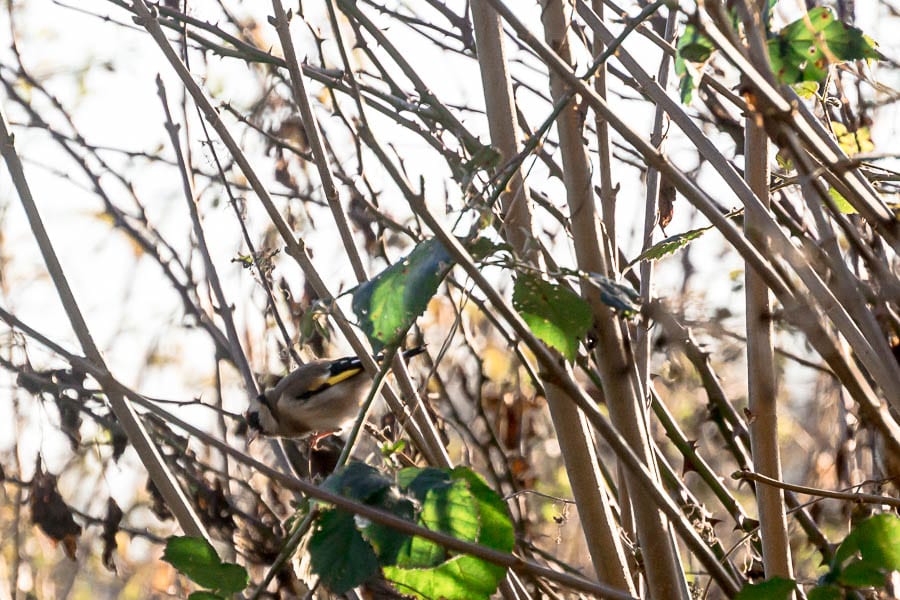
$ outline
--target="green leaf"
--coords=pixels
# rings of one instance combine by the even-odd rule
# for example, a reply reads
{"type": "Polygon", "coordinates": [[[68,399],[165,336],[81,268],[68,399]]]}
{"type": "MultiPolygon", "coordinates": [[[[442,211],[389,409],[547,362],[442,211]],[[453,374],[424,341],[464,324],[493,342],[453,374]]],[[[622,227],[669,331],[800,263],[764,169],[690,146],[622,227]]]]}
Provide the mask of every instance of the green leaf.
{"type": "Polygon", "coordinates": [[[877,515],[858,524],[843,541],[836,551],[828,577],[830,581],[835,581],[849,587],[879,587],[884,585],[885,577],[889,572],[900,570],[900,518],[893,514],[886,514],[877,515]],[[859,559],[849,560],[858,555],[859,559]]]}
{"type": "Polygon", "coordinates": [[[855,542],[864,561],[875,567],[889,571],[900,570],[900,518],[893,514],[885,513],[869,518],[858,525],[848,537],[855,536],[855,542]]]}
{"type": "Polygon", "coordinates": [[[225,595],[235,594],[245,589],[249,582],[248,574],[244,568],[235,564],[222,562],[212,545],[203,538],[184,536],[173,536],[168,539],[164,552],[163,559],[200,586],[218,591],[225,595]]]}
{"type": "MultiPolygon", "coordinates": [[[[474,541],[505,552],[511,551],[514,543],[514,530],[503,500],[477,474],[461,466],[449,472],[436,469],[405,469],[402,477],[408,489],[424,498],[419,522],[430,529],[453,535],[460,539],[474,541]]],[[[398,558],[397,565],[384,567],[385,576],[403,592],[413,594],[421,598],[474,599],[489,598],[505,575],[505,569],[468,555],[453,556],[441,547],[420,538],[413,538],[408,548],[398,558]]]]}
{"type": "MultiPolygon", "coordinates": [[[[386,475],[373,467],[361,462],[351,462],[327,478],[323,484],[324,488],[337,494],[353,499],[371,506],[376,506],[408,520],[413,521],[415,514],[413,503],[409,500],[400,496],[392,480],[386,475]]],[[[365,540],[369,543],[382,564],[393,564],[399,551],[409,541],[410,537],[391,528],[375,523],[356,522],[356,525],[365,540]]]]}
{"type": "Polygon", "coordinates": [[[467,249],[474,259],[478,261],[482,261],[489,256],[502,252],[512,252],[512,247],[508,244],[495,242],[485,237],[481,236],[472,241],[467,245],[467,249]]]}
{"type": "Polygon", "coordinates": [[[440,545],[435,542],[414,535],[398,552],[393,563],[384,567],[392,566],[402,570],[418,569],[425,571],[435,568],[450,558],[446,550],[440,545]]]}
{"type": "Polygon", "coordinates": [[[443,246],[437,239],[429,239],[417,245],[407,257],[384,270],[372,279],[358,286],[353,292],[352,309],[376,351],[386,346],[397,345],[418,316],[422,314],[454,262],[443,246]]]}
{"type": "Polygon", "coordinates": [[[474,152],[469,160],[465,163],[464,168],[472,173],[482,170],[490,170],[499,165],[502,157],[500,153],[495,147],[488,145],[483,145],[474,152]]]}
{"type": "MultiPolygon", "coordinates": [[[[424,469],[404,469],[405,489],[414,495],[422,505],[417,522],[429,529],[442,532],[464,540],[474,542],[478,540],[478,521],[477,506],[469,491],[465,481],[454,481],[451,477],[451,473],[442,469],[426,468],[424,469]],[[414,476],[410,481],[409,475],[414,476]]],[[[406,549],[398,556],[397,565],[405,569],[435,567],[447,559],[446,551],[435,543],[419,538],[414,538],[406,549]]]]}
{"type": "Polygon", "coordinates": [[[427,495],[419,517],[422,524],[429,529],[446,533],[454,537],[465,541],[474,542],[478,541],[480,526],[478,508],[465,480],[455,480],[450,485],[433,488],[427,495]]]}
{"type": "MultiPolygon", "coordinates": [[[[376,554],[381,565],[389,565],[396,564],[399,556],[408,546],[412,538],[408,535],[390,527],[373,522],[365,525],[361,528],[364,538],[370,543],[376,554]]],[[[399,496],[393,488],[390,493],[384,495],[381,502],[378,506],[404,519],[414,522],[415,514],[415,508],[413,502],[406,498],[399,496]]]]}
{"type": "Polygon", "coordinates": [[[803,82],[796,83],[791,86],[800,97],[806,99],[812,99],[818,92],[819,85],[818,82],[810,81],[805,81],[803,82]]]}
{"type": "MultiPolygon", "coordinates": [[[[502,551],[510,552],[514,544],[514,533],[505,503],[501,497],[485,483],[479,475],[464,466],[449,471],[431,468],[418,469],[418,474],[405,487],[422,500],[421,522],[430,529],[441,531],[463,540],[474,541],[502,551]]],[[[409,473],[415,469],[403,469],[409,473]]]]}
{"type": "Polygon", "coordinates": [[[415,498],[420,502],[424,502],[428,492],[435,488],[448,486],[451,482],[451,478],[450,474],[446,469],[442,469],[430,467],[423,468],[415,467],[409,467],[398,472],[397,477],[398,483],[402,489],[412,493],[415,498]]]}
{"type": "Polygon", "coordinates": [[[464,479],[468,484],[469,490],[477,502],[481,525],[480,534],[477,541],[492,548],[506,552],[511,552],[515,542],[515,536],[514,531],[505,502],[478,474],[465,467],[457,467],[452,472],[452,478],[457,479],[464,479]]]}
{"type": "Polygon", "coordinates": [[[844,214],[857,214],[858,211],[833,187],[829,187],[828,194],[834,201],[839,211],[844,214]]]}
{"type": "Polygon", "coordinates": [[[743,587],[734,598],[734,600],[788,600],[796,590],[796,582],[792,580],[779,577],[775,577],[758,584],[748,584],[743,587]]]}
{"type": "Polygon", "coordinates": [[[821,585],[814,588],[807,593],[807,600],[843,600],[845,596],[842,589],[836,586],[828,584],[830,585],[821,585]]]}
{"type": "Polygon", "coordinates": [[[677,46],[678,54],[687,61],[697,63],[704,62],[708,60],[715,48],[711,40],[704,35],[692,24],[688,24],[679,38],[677,46]]]}
{"type": "Polygon", "coordinates": [[[673,253],[686,245],[693,240],[699,237],[712,228],[711,226],[691,230],[668,237],[650,247],[629,263],[629,267],[643,260],[658,260],[663,257],[673,253]]]}
{"type": "Polygon", "coordinates": [[[300,320],[299,327],[300,341],[305,342],[312,339],[315,336],[320,336],[326,340],[330,339],[330,333],[327,324],[328,311],[323,305],[321,300],[315,300],[303,313],[300,320]]]}
{"type": "Polygon", "coordinates": [[[391,566],[384,567],[385,577],[395,585],[401,592],[425,599],[466,600],[486,600],[491,597],[500,581],[505,577],[506,569],[467,555],[462,555],[453,558],[432,569],[407,569],[391,566]]]}
{"type": "Polygon", "coordinates": [[[242,267],[246,269],[253,268],[254,264],[253,256],[248,254],[249,255],[242,255],[240,254],[231,260],[232,263],[236,262],[241,264],[242,267]]]}
{"type": "Polygon", "coordinates": [[[392,442],[388,441],[381,444],[379,449],[384,458],[389,458],[396,454],[403,452],[407,448],[408,444],[406,440],[402,439],[398,439],[392,442]]]}
{"type": "Polygon", "coordinates": [[[683,104],[688,105],[692,101],[693,93],[695,86],[692,73],[683,59],[676,56],[675,65],[675,71],[679,78],[679,96],[683,104]]]}
{"type": "Polygon", "coordinates": [[[373,549],[357,529],[355,519],[352,514],[335,509],[322,512],[317,521],[317,527],[310,539],[309,547],[311,571],[318,575],[325,586],[335,594],[342,594],[360,585],[379,572],[378,560],[373,549]]]}
{"type": "Polygon", "coordinates": [[[456,159],[450,162],[451,171],[453,176],[459,183],[462,188],[467,188],[478,173],[482,171],[491,171],[500,164],[502,157],[498,150],[494,146],[480,144],[475,138],[465,141],[466,150],[471,154],[469,160],[464,161],[456,159]]]}
{"type": "Polygon", "coordinates": [[[859,550],[858,540],[859,536],[856,533],[856,528],[847,535],[836,551],[832,563],[832,570],[835,571],[839,569],[847,560],[855,555],[859,550]]]}
{"type": "Polygon", "coordinates": [[[225,600],[224,596],[207,591],[195,591],[188,596],[188,600],[225,600]]]}
{"type": "Polygon", "coordinates": [[[373,467],[361,462],[351,462],[341,469],[331,474],[323,484],[324,488],[336,494],[366,503],[371,503],[372,498],[390,488],[393,483],[391,479],[373,467]]]}
{"type": "Polygon", "coordinates": [[[839,571],[837,578],[837,582],[845,586],[858,588],[875,587],[881,587],[885,585],[886,574],[885,570],[864,560],[856,560],[850,562],[839,571]]]}
{"type": "Polygon", "coordinates": [[[217,584],[209,586],[210,588],[218,591],[227,596],[238,593],[246,588],[249,583],[249,576],[245,568],[236,564],[223,562],[215,572],[217,584]]]}
{"type": "Polygon", "coordinates": [[[676,74],[679,78],[679,92],[683,104],[690,104],[695,86],[693,74],[695,67],[687,63],[703,63],[711,56],[714,47],[711,41],[706,36],[702,35],[694,25],[688,24],[678,41],[676,58],[674,66],[676,74]]]}
{"type": "Polygon", "coordinates": [[[868,59],[876,59],[878,55],[871,40],[855,27],[847,25],[836,19],[830,8],[824,7],[816,7],[799,19],[789,24],[767,42],[772,70],[781,82],[791,84],[806,81],[820,81],[824,79],[829,65],[849,60],[868,59]]]}
{"type": "Polygon", "coordinates": [[[534,275],[528,274],[519,274],[516,278],[512,300],[514,307],[535,335],[549,346],[557,350],[571,362],[576,358],[578,341],[585,336],[592,323],[592,317],[590,307],[581,297],[566,287],[547,282],[534,275]]]}
{"type": "Polygon", "coordinates": [[[792,160],[788,154],[782,150],[779,150],[776,154],[776,160],[778,165],[786,172],[790,172],[794,170],[794,165],[792,160]]]}
{"type": "MultiPolygon", "coordinates": [[[[162,559],[167,562],[194,581],[200,583],[198,579],[194,577],[194,572],[200,572],[201,578],[204,570],[221,564],[221,560],[213,546],[203,538],[184,536],[173,536],[168,538],[162,559]]],[[[210,587],[209,585],[201,584],[210,587]]]]}
{"type": "Polygon", "coordinates": [[[592,284],[599,288],[601,293],[601,300],[606,304],[611,307],[624,316],[628,317],[636,313],[639,309],[638,303],[641,295],[628,285],[616,282],[603,275],[595,273],[589,273],[589,280],[592,284]]]}
{"type": "MultiPolygon", "coordinates": [[[[507,570],[467,555],[457,555],[432,542],[416,537],[406,536],[390,529],[335,509],[322,512],[309,544],[312,570],[332,592],[341,593],[363,583],[382,567],[386,576],[403,590],[423,598],[488,598],[496,589],[507,570]]],[[[330,489],[365,499],[366,504],[380,507],[431,529],[507,552],[511,552],[514,542],[514,529],[503,499],[470,469],[408,468],[398,472],[399,486],[385,485],[385,476],[374,469],[357,463],[352,463],[324,484],[330,489]],[[421,507],[416,515],[413,497],[421,507]]]]}

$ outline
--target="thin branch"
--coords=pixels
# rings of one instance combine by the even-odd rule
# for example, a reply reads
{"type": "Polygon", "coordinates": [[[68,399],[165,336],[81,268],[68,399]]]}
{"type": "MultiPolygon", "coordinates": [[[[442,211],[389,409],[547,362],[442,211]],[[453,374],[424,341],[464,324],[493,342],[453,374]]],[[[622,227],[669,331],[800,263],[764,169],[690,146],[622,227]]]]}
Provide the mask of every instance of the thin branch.
{"type": "Polygon", "coordinates": [[[429,540],[451,550],[480,558],[494,564],[548,579],[575,590],[594,594],[612,600],[636,600],[633,596],[577,576],[562,573],[539,564],[483,545],[465,541],[421,526],[387,511],[357,502],[310,483],[282,473],[211,436],[201,429],[160,408],[144,397],[120,383],[105,370],[94,365],[91,361],[68,352],[0,308],[0,319],[17,328],[66,359],[74,367],[82,369],[96,379],[106,389],[128,397],[132,402],[145,408],[165,421],[195,436],[202,438],[208,444],[239,462],[268,477],[286,488],[404,533],[429,540]]]}
{"type": "Polygon", "coordinates": [[[169,136],[182,179],[182,187],[199,249],[204,262],[207,280],[219,305],[218,312],[225,326],[232,360],[237,366],[244,380],[245,388],[251,397],[255,397],[258,392],[255,380],[248,361],[240,343],[229,303],[226,298],[215,266],[210,255],[191,180],[178,135],[179,128],[173,121],[161,76],[158,75],[156,79],[158,93],[165,113],[165,128],[169,136]]]}
{"type": "Polygon", "coordinates": [[[900,508],[900,499],[888,496],[855,492],[840,492],[805,486],[783,482],[751,471],[741,470],[732,474],[732,479],[752,481],[780,489],[817,497],[837,499],[860,504],[875,504],[900,508]]]}
{"type": "Polygon", "coordinates": [[[275,16],[272,22],[281,42],[290,75],[291,89],[294,101],[300,109],[307,142],[311,149],[320,178],[325,196],[341,238],[345,251],[349,258],[358,282],[362,282],[368,279],[340,201],[340,196],[332,174],[328,158],[323,146],[318,120],[313,112],[289,29],[291,14],[285,12],[280,0],[271,0],[275,16]]]}
{"type": "MultiPolygon", "coordinates": [[[[143,0],[134,0],[133,6],[138,15],[137,22],[145,27],[164,54],[202,112],[205,118],[212,126],[246,177],[286,245],[288,254],[296,261],[303,271],[309,283],[323,301],[329,304],[336,323],[361,360],[367,372],[372,375],[378,372],[378,366],[338,305],[313,264],[303,244],[295,236],[281,215],[246,156],[210,102],[165,37],[154,15],[143,0]]],[[[413,441],[434,465],[437,461],[437,448],[443,448],[436,436],[424,436],[416,421],[411,421],[409,431],[413,441]]],[[[385,386],[385,397],[394,414],[405,421],[406,409],[390,386],[385,386]]]]}
{"type": "Polygon", "coordinates": [[[636,483],[652,500],[671,522],[684,541],[727,594],[737,593],[738,585],[727,570],[722,566],[668,495],[660,489],[655,478],[620,433],[598,409],[595,403],[573,379],[570,371],[563,366],[548,348],[533,335],[528,326],[488,281],[458,239],[447,231],[427,209],[421,197],[415,197],[412,208],[432,230],[448,251],[484,293],[501,316],[516,332],[534,354],[546,374],[543,379],[552,381],[563,388],[569,396],[582,410],[590,423],[610,445],[615,453],[632,475],[636,483]]]}
{"type": "MultiPolygon", "coordinates": [[[[63,271],[30,191],[21,162],[15,150],[13,137],[8,130],[5,112],[0,109],[0,150],[6,163],[49,272],[71,324],[92,366],[107,372],[101,353],[95,344],[63,271]]],[[[189,535],[208,538],[207,532],[159,452],[127,398],[117,391],[107,389],[110,405],[155,484],[165,498],[184,531],[189,535]]]]}

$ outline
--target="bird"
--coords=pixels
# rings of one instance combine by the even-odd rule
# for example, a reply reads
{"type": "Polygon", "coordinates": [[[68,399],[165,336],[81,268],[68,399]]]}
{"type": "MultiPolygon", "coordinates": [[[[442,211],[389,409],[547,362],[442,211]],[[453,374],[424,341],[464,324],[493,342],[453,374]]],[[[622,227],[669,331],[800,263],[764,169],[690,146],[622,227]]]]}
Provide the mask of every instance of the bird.
{"type": "MultiPolygon", "coordinates": [[[[287,438],[304,438],[314,434],[317,440],[337,431],[357,415],[370,380],[364,376],[364,369],[360,357],[350,356],[338,359],[313,361],[299,367],[284,377],[274,387],[257,396],[258,407],[251,406],[245,416],[251,434],[248,441],[252,441],[258,435],[287,438]]],[[[408,359],[425,351],[423,345],[403,351],[403,358],[408,359]]],[[[375,357],[378,362],[383,360],[383,354],[375,357]]]]}

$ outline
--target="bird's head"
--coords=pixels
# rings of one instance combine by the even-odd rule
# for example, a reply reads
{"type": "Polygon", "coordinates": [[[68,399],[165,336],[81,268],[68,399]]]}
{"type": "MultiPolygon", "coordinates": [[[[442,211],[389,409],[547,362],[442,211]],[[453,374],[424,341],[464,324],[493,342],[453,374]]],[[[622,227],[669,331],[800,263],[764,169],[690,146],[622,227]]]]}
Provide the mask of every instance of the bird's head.
{"type": "Polygon", "coordinates": [[[259,435],[277,435],[277,420],[273,417],[268,399],[265,394],[261,394],[257,397],[257,401],[244,415],[249,431],[248,444],[255,440],[259,435]]]}

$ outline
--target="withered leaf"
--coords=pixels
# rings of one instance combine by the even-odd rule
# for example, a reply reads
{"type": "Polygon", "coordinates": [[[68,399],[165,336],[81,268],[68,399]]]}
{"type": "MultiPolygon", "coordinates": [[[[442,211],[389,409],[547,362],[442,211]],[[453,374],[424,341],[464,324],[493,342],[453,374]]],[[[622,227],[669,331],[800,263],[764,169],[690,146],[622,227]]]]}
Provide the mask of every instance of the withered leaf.
{"type": "Polygon", "coordinates": [[[107,512],[103,522],[103,534],[102,532],[103,547],[102,560],[105,567],[114,573],[117,571],[113,558],[113,554],[117,548],[116,534],[123,517],[123,512],[111,496],[107,503],[107,512]]]}
{"type": "Polygon", "coordinates": [[[146,491],[151,495],[151,511],[161,520],[170,520],[173,516],[168,508],[162,495],[151,479],[147,478],[146,491]]]}
{"type": "Polygon", "coordinates": [[[31,486],[30,505],[33,523],[39,526],[42,531],[57,543],[62,542],[67,556],[72,560],[76,559],[77,540],[81,533],[82,529],[74,520],[72,512],[57,490],[57,476],[43,472],[40,455],[31,486]]]}
{"type": "Polygon", "coordinates": [[[660,185],[658,205],[658,223],[661,229],[664,233],[666,227],[670,224],[674,215],[674,204],[676,197],[676,190],[673,184],[664,176],[660,176],[660,185]]]}
{"type": "Polygon", "coordinates": [[[60,417],[60,427],[63,433],[68,437],[73,450],[76,450],[81,442],[80,428],[82,421],[81,414],[79,409],[78,402],[68,397],[65,394],[61,393],[55,398],[60,417]]]}
{"type": "Polygon", "coordinates": [[[217,479],[210,485],[197,485],[194,492],[194,499],[199,512],[200,518],[208,528],[226,532],[229,537],[236,527],[230,504],[226,496],[221,480],[217,479]]]}
{"type": "Polygon", "coordinates": [[[113,457],[114,461],[118,462],[119,459],[127,448],[128,446],[128,438],[123,429],[118,424],[115,428],[110,428],[110,432],[112,437],[113,457]]]}

